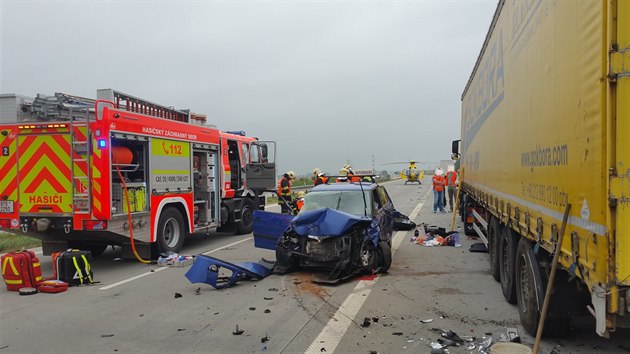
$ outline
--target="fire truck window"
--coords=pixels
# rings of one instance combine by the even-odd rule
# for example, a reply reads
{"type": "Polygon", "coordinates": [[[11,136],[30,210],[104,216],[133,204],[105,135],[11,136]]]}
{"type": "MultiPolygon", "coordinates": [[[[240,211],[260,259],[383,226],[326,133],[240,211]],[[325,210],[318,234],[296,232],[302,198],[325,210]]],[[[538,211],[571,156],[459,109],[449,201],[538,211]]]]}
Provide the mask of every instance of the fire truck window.
{"type": "Polygon", "coordinates": [[[238,144],[236,141],[229,140],[228,143],[228,152],[229,162],[231,173],[231,183],[234,189],[240,189],[240,175],[241,171],[240,167],[241,161],[240,163],[238,144]]]}
{"type": "Polygon", "coordinates": [[[242,144],[243,159],[244,163],[248,163],[250,161],[249,158],[249,145],[245,143],[242,144]]]}
{"type": "Polygon", "coordinates": [[[253,163],[260,163],[259,147],[256,145],[252,145],[252,147],[250,151],[250,155],[251,159],[250,162],[253,163]]]}

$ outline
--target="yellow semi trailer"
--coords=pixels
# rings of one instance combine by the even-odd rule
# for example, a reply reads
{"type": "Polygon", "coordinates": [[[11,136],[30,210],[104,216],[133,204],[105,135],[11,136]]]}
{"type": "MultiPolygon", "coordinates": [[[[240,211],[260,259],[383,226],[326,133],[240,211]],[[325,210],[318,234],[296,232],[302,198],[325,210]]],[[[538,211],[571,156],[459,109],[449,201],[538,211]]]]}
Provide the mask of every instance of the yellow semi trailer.
{"type": "Polygon", "coordinates": [[[561,270],[557,275],[545,330],[547,335],[565,330],[572,315],[589,311],[594,317],[597,334],[607,337],[616,328],[630,326],[630,0],[500,0],[480,54],[462,96],[461,145],[454,141],[453,152],[462,167],[462,215],[467,227],[480,233],[488,247],[492,275],[499,281],[506,301],[517,304],[523,326],[532,336],[536,334],[552,258],[559,240],[565,207],[571,205],[559,259],[561,270]]]}

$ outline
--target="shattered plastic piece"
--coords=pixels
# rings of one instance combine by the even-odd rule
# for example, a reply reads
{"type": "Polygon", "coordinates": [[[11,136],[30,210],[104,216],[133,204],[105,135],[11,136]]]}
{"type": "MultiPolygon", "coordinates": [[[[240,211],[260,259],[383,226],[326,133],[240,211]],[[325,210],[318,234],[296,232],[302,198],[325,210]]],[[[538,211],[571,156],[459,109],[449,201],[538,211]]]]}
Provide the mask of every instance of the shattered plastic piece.
{"type": "Polygon", "coordinates": [[[174,298],[180,298],[184,296],[180,293],[175,293],[174,298]]]}
{"type": "MultiPolygon", "coordinates": [[[[510,328],[509,326],[506,330],[507,334],[507,337],[510,342],[514,342],[515,339],[519,337],[517,328],[510,328]]],[[[520,337],[519,340],[520,342],[520,337]]]]}
{"type": "Polygon", "coordinates": [[[463,343],[464,341],[463,339],[459,337],[456,333],[451,330],[447,330],[449,331],[442,332],[441,335],[443,337],[454,341],[458,343],[463,343]]]}
{"type": "Polygon", "coordinates": [[[379,317],[372,317],[372,322],[377,323],[379,322],[379,317]]]}
{"type": "Polygon", "coordinates": [[[407,343],[413,343],[416,341],[413,339],[409,339],[408,338],[407,343]]]}
{"type": "Polygon", "coordinates": [[[201,289],[200,287],[196,289],[195,292],[196,295],[200,295],[201,293],[201,289]]]}
{"type": "Polygon", "coordinates": [[[273,300],[273,297],[264,297],[264,300],[273,300]]]}
{"type": "Polygon", "coordinates": [[[233,330],[233,335],[240,335],[244,333],[244,330],[240,329],[239,328],[239,327],[237,323],[235,330],[234,332],[233,330]]]}
{"type": "Polygon", "coordinates": [[[432,319],[423,319],[425,320],[420,320],[421,323],[430,323],[434,320],[432,319]]]}
{"type": "Polygon", "coordinates": [[[268,291],[273,291],[277,292],[279,290],[276,288],[269,288],[268,291]]]}
{"type": "Polygon", "coordinates": [[[481,352],[485,352],[493,343],[492,337],[488,337],[488,338],[481,342],[478,349],[481,352]]]}
{"type": "Polygon", "coordinates": [[[431,342],[430,345],[432,348],[433,349],[442,349],[442,345],[440,343],[436,342],[431,342]]]}
{"type": "Polygon", "coordinates": [[[404,334],[401,332],[393,332],[392,335],[401,336],[404,334]]]}
{"type": "Polygon", "coordinates": [[[271,274],[273,268],[273,264],[263,259],[257,263],[249,262],[244,262],[237,264],[233,264],[219,259],[204,255],[200,255],[196,257],[194,262],[190,269],[185,274],[186,278],[192,283],[207,283],[215,288],[220,289],[232,286],[238,281],[244,279],[262,279],[271,274]],[[220,276],[219,273],[221,267],[231,271],[231,276],[220,276]]]}
{"type": "Polygon", "coordinates": [[[101,338],[105,338],[112,337],[115,335],[113,334],[103,334],[102,333],[101,338]]]}
{"type": "Polygon", "coordinates": [[[475,349],[476,347],[474,343],[472,343],[468,344],[465,348],[466,350],[471,351],[475,349]]]}
{"type": "Polygon", "coordinates": [[[266,309],[265,308],[264,313],[269,313],[272,311],[268,309],[266,309]]]}
{"type": "Polygon", "coordinates": [[[369,327],[371,323],[371,322],[370,318],[366,317],[365,317],[362,324],[361,323],[361,327],[369,327]]]}
{"type": "Polygon", "coordinates": [[[261,338],[261,342],[264,343],[268,342],[269,340],[269,338],[267,334],[266,333],[265,337],[261,338]]]}
{"type": "Polygon", "coordinates": [[[252,311],[256,310],[256,308],[254,307],[249,307],[249,310],[252,311]]]}

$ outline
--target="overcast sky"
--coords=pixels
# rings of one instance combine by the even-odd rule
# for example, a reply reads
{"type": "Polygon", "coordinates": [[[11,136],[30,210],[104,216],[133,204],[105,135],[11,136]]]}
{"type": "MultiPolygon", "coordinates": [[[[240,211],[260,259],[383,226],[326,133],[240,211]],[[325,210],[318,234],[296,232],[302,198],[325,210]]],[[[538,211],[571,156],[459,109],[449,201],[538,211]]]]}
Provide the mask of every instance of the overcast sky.
{"type": "Polygon", "coordinates": [[[209,122],[224,130],[242,130],[263,140],[276,140],[279,168],[307,175],[315,166],[334,175],[348,160],[355,169],[370,168],[396,170],[404,167],[384,163],[415,159],[419,161],[436,161],[449,158],[451,142],[460,136],[460,96],[473,68],[492,18],[497,1],[82,1],[56,1],[0,0],[0,93],[17,93],[31,96],[64,92],[80,96],[95,97],[97,88],[111,88],[156,102],[207,114],[209,122]]]}

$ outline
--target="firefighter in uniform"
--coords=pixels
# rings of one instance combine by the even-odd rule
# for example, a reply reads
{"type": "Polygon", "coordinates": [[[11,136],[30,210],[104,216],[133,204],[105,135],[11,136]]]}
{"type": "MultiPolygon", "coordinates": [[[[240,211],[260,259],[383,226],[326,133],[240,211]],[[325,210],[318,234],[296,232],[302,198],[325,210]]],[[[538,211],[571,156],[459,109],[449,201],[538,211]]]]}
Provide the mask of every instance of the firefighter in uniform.
{"type": "Polygon", "coordinates": [[[291,189],[292,185],[291,181],[295,179],[295,173],[292,171],[287,171],[283,176],[280,182],[279,180],[277,194],[278,192],[278,203],[281,207],[281,213],[291,213],[292,193],[291,189]]]}
{"type": "Polygon", "coordinates": [[[304,204],[305,191],[298,191],[296,195],[296,199],[293,204],[293,207],[295,214],[299,213],[304,204]]]}
{"type": "Polygon", "coordinates": [[[344,182],[348,182],[349,180],[347,176],[348,176],[348,170],[344,168],[342,168],[339,172],[339,177],[337,177],[336,182],[337,183],[344,182]]]}
{"type": "Polygon", "coordinates": [[[322,184],[327,184],[328,182],[328,177],[325,176],[318,167],[313,170],[314,186],[316,186],[322,184]]]}
{"type": "Polygon", "coordinates": [[[360,177],[356,176],[352,169],[352,166],[348,164],[347,164],[342,168],[345,169],[347,172],[347,180],[350,182],[360,182],[360,177]]]}

